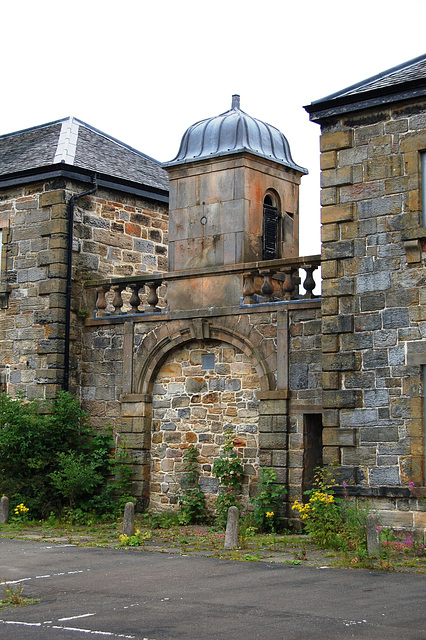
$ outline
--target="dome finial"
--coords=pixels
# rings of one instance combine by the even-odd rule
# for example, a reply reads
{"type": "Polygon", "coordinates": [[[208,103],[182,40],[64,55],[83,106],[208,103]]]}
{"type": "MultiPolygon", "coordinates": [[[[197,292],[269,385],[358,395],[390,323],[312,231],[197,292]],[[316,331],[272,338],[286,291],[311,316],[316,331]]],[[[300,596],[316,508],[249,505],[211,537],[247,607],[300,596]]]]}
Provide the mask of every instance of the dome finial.
{"type": "Polygon", "coordinates": [[[232,95],[232,109],[240,109],[240,96],[239,94],[236,94],[232,95]]]}

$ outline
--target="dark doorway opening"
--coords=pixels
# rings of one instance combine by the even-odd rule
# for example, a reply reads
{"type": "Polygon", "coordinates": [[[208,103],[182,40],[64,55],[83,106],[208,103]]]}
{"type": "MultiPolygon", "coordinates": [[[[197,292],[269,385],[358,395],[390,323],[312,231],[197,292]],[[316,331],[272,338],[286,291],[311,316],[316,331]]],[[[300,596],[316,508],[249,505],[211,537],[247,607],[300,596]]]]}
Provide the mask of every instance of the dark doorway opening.
{"type": "MultiPolygon", "coordinates": [[[[302,488],[303,492],[312,489],[314,478],[314,471],[316,467],[321,466],[323,462],[322,455],[322,414],[304,414],[304,443],[303,466],[303,471],[302,488]]],[[[309,496],[303,496],[303,501],[306,502],[309,500],[309,496]]]]}

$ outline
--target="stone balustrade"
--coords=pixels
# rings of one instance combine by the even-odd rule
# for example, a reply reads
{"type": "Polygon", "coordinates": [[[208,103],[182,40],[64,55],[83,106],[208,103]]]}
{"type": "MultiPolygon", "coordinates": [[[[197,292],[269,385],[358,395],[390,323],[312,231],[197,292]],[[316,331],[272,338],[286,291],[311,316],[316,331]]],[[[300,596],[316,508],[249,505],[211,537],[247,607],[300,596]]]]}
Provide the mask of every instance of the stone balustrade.
{"type": "Polygon", "coordinates": [[[100,283],[96,285],[91,284],[87,287],[92,293],[95,292],[94,317],[115,316],[129,315],[148,313],[158,313],[166,311],[166,302],[163,295],[160,298],[158,289],[161,287],[163,280],[161,276],[152,276],[148,277],[144,276],[143,278],[124,278],[100,283]]]}
{"type": "MultiPolygon", "coordinates": [[[[167,312],[167,284],[177,280],[223,276],[223,268],[211,267],[213,268],[195,269],[160,275],[146,275],[139,277],[122,278],[107,281],[91,282],[86,284],[86,296],[89,301],[89,309],[94,307],[94,318],[143,314],[155,314],[167,312]]],[[[226,273],[241,276],[241,305],[254,305],[303,299],[312,299],[317,297],[313,292],[317,284],[313,275],[321,263],[320,256],[311,256],[307,258],[284,259],[226,266],[226,273]],[[306,273],[302,279],[299,274],[302,270],[306,273]],[[300,292],[302,284],[304,293],[300,292]]]]}
{"type": "Polygon", "coordinates": [[[314,272],[320,265],[320,259],[317,255],[310,259],[303,258],[293,259],[289,265],[287,260],[279,260],[271,261],[271,266],[261,266],[246,271],[243,276],[243,305],[303,299],[311,299],[317,297],[313,292],[316,287],[316,283],[313,276],[314,272]],[[302,281],[299,275],[300,270],[304,270],[305,276],[302,281]],[[300,286],[301,282],[305,293],[300,294],[300,286]]]}

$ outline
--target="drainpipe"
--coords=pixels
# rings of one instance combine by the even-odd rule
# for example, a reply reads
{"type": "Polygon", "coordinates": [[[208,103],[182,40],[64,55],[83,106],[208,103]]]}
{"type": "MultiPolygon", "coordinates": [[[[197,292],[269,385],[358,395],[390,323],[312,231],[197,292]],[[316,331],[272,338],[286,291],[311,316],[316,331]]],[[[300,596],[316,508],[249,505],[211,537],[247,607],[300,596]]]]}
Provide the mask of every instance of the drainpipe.
{"type": "Polygon", "coordinates": [[[74,204],[77,199],[94,193],[98,187],[96,180],[96,173],[92,179],[93,186],[90,190],[71,196],[67,206],[68,220],[68,232],[67,255],[67,271],[66,294],[65,323],[65,335],[64,358],[64,378],[62,387],[64,391],[68,391],[69,387],[70,359],[70,338],[71,316],[72,271],[73,232],[74,222],[74,204]]]}

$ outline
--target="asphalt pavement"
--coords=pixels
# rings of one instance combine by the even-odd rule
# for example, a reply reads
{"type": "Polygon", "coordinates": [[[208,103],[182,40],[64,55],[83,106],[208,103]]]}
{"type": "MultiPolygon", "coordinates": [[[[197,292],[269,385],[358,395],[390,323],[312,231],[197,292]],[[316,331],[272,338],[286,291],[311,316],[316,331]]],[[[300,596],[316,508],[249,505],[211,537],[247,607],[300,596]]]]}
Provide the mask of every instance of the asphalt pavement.
{"type": "Polygon", "coordinates": [[[0,580],[11,585],[24,585],[23,596],[40,599],[38,603],[21,607],[8,607],[0,610],[0,640],[69,640],[89,638],[145,640],[334,640],[353,638],[366,638],[376,640],[426,640],[426,577],[421,574],[339,569],[231,561],[130,549],[89,548],[2,538],[0,542],[0,580]]]}

